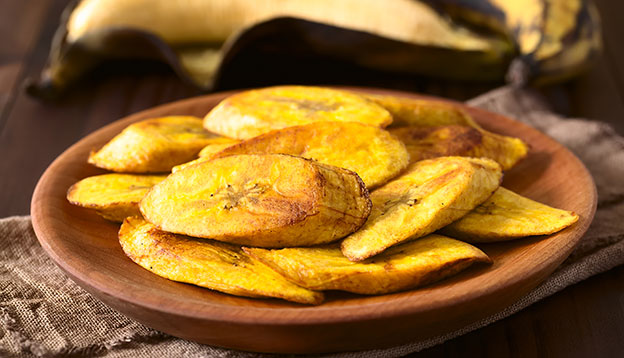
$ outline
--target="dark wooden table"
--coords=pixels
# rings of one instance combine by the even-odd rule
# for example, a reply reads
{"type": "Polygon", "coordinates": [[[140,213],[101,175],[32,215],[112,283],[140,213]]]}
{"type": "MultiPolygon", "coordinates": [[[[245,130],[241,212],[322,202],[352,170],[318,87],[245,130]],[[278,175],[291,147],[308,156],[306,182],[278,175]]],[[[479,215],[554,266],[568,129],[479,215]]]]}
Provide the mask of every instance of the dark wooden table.
{"type": "MultiPolygon", "coordinates": [[[[0,0],[0,217],[28,214],[31,195],[37,180],[52,160],[71,144],[92,131],[123,116],[159,104],[200,94],[197,90],[180,82],[172,73],[162,66],[147,63],[140,66],[119,66],[100,69],[58,102],[46,103],[29,97],[22,91],[26,80],[37,75],[45,63],[52,35],[67,0],[0,0]]],[[[624,267],[619,267],[568,288],[506,319],[422,352],[419,356],[468,356],[517,357],[542,356],[567,357],[611,357],[624,355],[624,267]]],[[[623,1],[597,0],[603,22],[605,49],[591,71],[569,83],[541,89],[556,110],[565,115],[589,118],[610,123],[620,134],[624,134],[624,22],[620,18],[624,10],[623,1]]],[[[348,76],[343,75],[340,84],[376,86],[421,92],[462,100],[484,92],[498,84],[468,84],[446,83],[374,73],[361,76],[357,71],[348,76]]],[[[320,79],[326,81],[333,76],[327,75],[320,79]]]]}

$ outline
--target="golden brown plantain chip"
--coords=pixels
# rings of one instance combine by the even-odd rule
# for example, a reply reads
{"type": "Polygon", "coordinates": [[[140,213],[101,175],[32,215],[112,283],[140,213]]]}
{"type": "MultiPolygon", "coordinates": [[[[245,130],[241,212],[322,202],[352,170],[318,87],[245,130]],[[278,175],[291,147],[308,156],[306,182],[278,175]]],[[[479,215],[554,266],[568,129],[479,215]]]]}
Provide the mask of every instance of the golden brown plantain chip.
{"type": "Polygon", "coordinates": [[[324,294],[300,287],[290,282],[264,264],[244,253],[240,247],[211,240],[193,238],[163,231],[139,217],[129,217],[124,221],[119,232],[119,239],[122,249],[130,259],[144,268],[162,277],[175,281],[188,283],[233,295],[251,297],[273,297],[305,304],[321,304],[324,294]]]}
{"type": "Polygon", "coordinates": [[[233,139],[224,137],[217,137],[210,141],[210,143],[205,146],[199,153],[199,157],[210,157],[214,154],[219,152],[224,149],[232,145],[240,143],[240,140],[233,139]]]}
{"type": "Polygon", "coordinates": [[[487,131],[466,126],[453,125],[433,127],[422,127],[412,126],[393,128],[388,131],[399,138],[405,145],[410,155],[410,162],[413,163],[421,160],[444,156],[486,157],[494,160],[500,164],[504,170],[510,169],[520,160],[527,156],[528,146],[521,139],[495,134],[487,131]]]}
{"type": "Polygon", "coordinates": [[[341,246],[343,254],[352,261],[360,261],[380,253],[389,247],[410,239],[414,239],[426,235],[443,227],[465,215],[488,198],[500,184],[502,177],[501,166],[488,158],[441,157],[436,159],[424,160],[411,165],[404,174],[371,193],[370,197],[374,207],[367,221],[361,229],[344,239],[341,246]]]}
{"type": "Polygon", "coordinates": [[[68,201],[72,204],[96,210],[98,214],[109,220],[117,222],[122,222],[126,217],[140,215],[139,207],[139,203],[151,187],[165,179],[166,175],[144,175],[122,174],[113,173],[89,177],[76,183],[69,188],[67,194],[68,201]]]}
{"type": "Polygon", "coordinates": [[[191,165],[210,160],[214,154],[218,153],[222,150],[240,142],[239,140],[232,139],[224,137],[216,137],[199,152],[199,158],[193,160],[173,167],[171,172],[175,172],[184,168],[191,165]]]}
{"type": "Polygon", "coordinates": [[[345,91],[320,87],[302,86],[278,86],[246,91],[231,96],[225,99],[209,112],[204,119],[204,127],[210,131],[227,137],[239,139],[248,139],[273,130],[321,121],[340,121],[359,122],[381,127],[389,125],[392,121],[390,113],[380,106],[358,95],[345,91]]]}
{"type": "Polygon", "coordinates": [[[386,95],[366,94],[364,96],[389,111],[393,118],[391,127],[412,126],[417,126],[422,127],[452,125],[457,125],[468,126],[476,128],[481,128],[468,113],[453,104],[441,101],[421,99],[416,99],[386,95]]]}
{"type": "Polygon", "coordinates": [[[333,244],[307,248],[290,248],[278,250],[270,250],[255,248],[244,248],[245,252],[265,263],[294,283],[313,290],[340,290],[363,294],[384,294],[408,289],[427,284],[458,273],[474,263],[479,262],[491,263],[490,258],[479,249],[466,243],[439,235],[432,234],[420,239],[398,245],[373,258],[359,262],[352,262],[343,256],[337,244],[333,244]]]}
{"type": "Polygon", "coordinates": [[[285,155],[270,154],[266,155],[234,155],[193,165],[172,174],[151,190],[140,203],[140,209],[146,219],[166,231],[252,246],[271,247],[303,246],[331,242],[357,230],[367,219],[371,205],[367,189],[357,174],[348,170],[319,163],[303,158],[285,155]]]}
{"type": "Polygon", "coordinates": [[[442,231],[465,241],[478,243],[483,242],[494,242],[510,240],[521,237],[537,235],[548,235],[559,231],[573,224],[578,220],[578,216],[574,212],[557,209],[521,196],[500,186],[490,198],[462,218],[445,227],[442,231]]]}
{"type": "Polygon", "coordinates": [[[200,157],[198,158],[193,160],[179,165],[173,167],[172,169],[172,173],[174,173],[178,171],[198,163],[206,162],[210,160],[210,157],[200,157]]]}
{"type": "Polygon", "coordinates": [[[529,149],[528,144],[518,138],[500,135],[483,130],[480,130],[482,137],[482,145],[476,147],[468,154],[477,157],[486,157],[494,160],[500,164],[504,171],[513,167],[521,160],[527,156],[529,149]]]}
{"type": "Polygon", "coordinates": [[[379,186],[395,176],[406,167],[409,161],[409,156],[403,143],[386,131],[377,127],[354,122],[317,122],[305,125],[290,127],[269,132],[228,147],[217,153],[213,154],[212,158],[223,157],[235,154],[264,154],[277,153],[293,155],[315,160],[322,163],[347,169],[356,172],[362,179],[368,188],[379,186]]]}
{"type": "Polygon", "coordinates": [[[98,167],[117,172],[140,173],[151,173],[168,172],[175,166],[189,161],[195,158],[200,150],[214,139],[215,135],[204,130],[201,119],[189,116],[170,116],[145,120],[132,124],[97,151],[91,153],[88,162],[98,167]]]}

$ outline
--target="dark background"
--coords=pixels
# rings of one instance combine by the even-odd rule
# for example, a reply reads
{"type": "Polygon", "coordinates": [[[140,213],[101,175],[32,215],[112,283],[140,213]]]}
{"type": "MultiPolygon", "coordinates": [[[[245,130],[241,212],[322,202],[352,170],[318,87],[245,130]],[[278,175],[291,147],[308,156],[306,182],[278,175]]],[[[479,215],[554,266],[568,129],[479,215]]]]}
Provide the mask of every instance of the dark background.
{"type": "MultiPolygon", "coordinates": [[[[58,25],[60,15],[68,0],[0,0],[0,217],[28,214],[32,192],[39,177],[52,160],[78,139],[104,125],[131,113],[163,103],[200,94],[198,90],[181,82],[166,66],[154,63],[117,63],[98,69],[57,102],[42,102],[26,95],[23,90],[28,79],[37,77],[45,63],[53,33],[58,25]]],[[[619,267],[566,289],[506,319],[423,352],[418,355],[437,357],[481,356],[502,357],[549,356],[562,357],[602,357],[621,356],[624,352],[624,267],[619,267]]],[[[556,111],[567,116],[582,117],[610,123],[621,135],[624,131],[624,1],[596,0],[602,19],[604,35],[604,51],[589,72],[566,84],[540,88],[556,111]]],[[[324,72],[310,71],[302,73],[281,72],[277,78],[269,72],[271,68],[259,62],[257,83],[248,78],[233,79],[231,86],[261,84],[268,81],[342,84],[391,88],[431,94],[461,100],[468,99],[502,84],[498,83],[454,83],[408,76],[400,76],[348,67],[343,64],[314,62],[312,68],[325,68],[324,72]]]]}

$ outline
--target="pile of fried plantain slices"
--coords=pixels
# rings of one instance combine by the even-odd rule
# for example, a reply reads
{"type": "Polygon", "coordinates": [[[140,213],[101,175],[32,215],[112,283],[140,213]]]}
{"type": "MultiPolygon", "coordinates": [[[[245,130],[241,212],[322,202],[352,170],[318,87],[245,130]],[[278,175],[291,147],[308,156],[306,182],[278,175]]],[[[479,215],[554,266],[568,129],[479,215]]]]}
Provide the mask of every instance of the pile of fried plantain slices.
{"type": "Polygon", "coordinates": [[[119,232],[120,245],[131,260],[160,276],[230,294],[249,297],[273,297],[304,304],[321,304],[324,290],[338,290],[369,295],[382,294],[415,288],[453,275],[475,263],[491,263],[489,256],[469,243],[493,242],[558,232],[577,221],[578,215],[530,200],[500,186],[504,173],[527,155],[529,147],[522,140],[485,131],[461,107],[440,101],[367,95],[320,87],[279,86],[241,92],[226,98],[202,119],[188,116],[173,116],[149,119],[132,124],[89,157],[89,164],[115,172],[86,178],[70,187],[66,197],[73,204],[94,210],[106,219],[123,223],[119,232]]]}

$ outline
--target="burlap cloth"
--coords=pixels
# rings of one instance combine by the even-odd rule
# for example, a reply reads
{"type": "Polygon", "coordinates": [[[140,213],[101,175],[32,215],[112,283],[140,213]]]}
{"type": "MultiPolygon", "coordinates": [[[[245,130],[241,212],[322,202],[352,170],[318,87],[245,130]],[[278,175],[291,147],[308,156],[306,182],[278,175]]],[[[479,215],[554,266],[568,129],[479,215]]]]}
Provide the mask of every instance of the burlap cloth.
{"type": "MultiPolygon", "coordinates": [[[[189,357],[254,357],[263,355],[211,347],[179,339],[146,327],[116,312],[92,297],[66,277],[45,254],[37,242],[29,217],[9,217],[0,221],[0,356],[19,357],[74,357],[91,356],[124,357],[180,356],[189,357]]],[[[514,304],[499,313],[449,334],[389,349],[363,352],[342,353],[334,356],[398,356],[424,349],[479,328],[510,315],[537,301],[584,279],[624,263],[624,146],[624,138],[619,136],[608,126],[599,122],[579,119],[564,119],[552,114],[545,103],[534,93],[502,87],[468,102],[473,105],[510,116],[537,128],[571,149],[586,165],[595,179],[599,195],[598,208],[594,221],[577,249],[545,282],[514,304]]]]}

